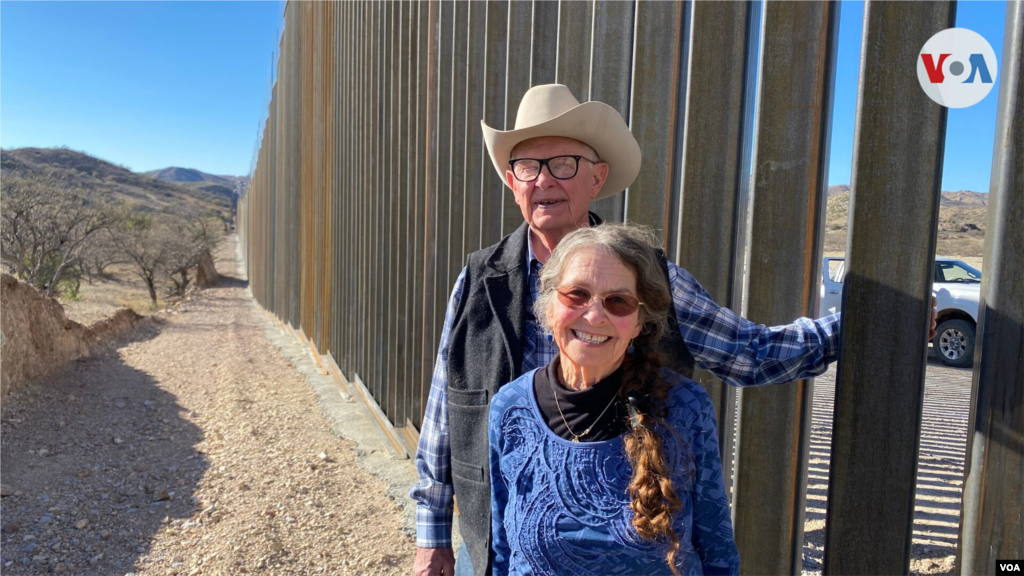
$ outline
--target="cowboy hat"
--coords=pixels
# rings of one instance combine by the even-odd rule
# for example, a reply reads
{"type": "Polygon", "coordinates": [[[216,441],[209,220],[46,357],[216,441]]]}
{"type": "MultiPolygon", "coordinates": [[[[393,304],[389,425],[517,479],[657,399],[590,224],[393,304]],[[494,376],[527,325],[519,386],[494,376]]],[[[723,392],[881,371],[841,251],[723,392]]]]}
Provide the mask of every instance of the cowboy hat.
{"type": "Polygon", "coordinates": [[[521,142],[537,137],[556,136],[574,139],[590,145],[609,166],[609,176],[595,199],[601,199],[623,191],[632,184],[639,172],[641,161],[640,148],[620,114],[616,110],[604,103],[592,101],[581,104],[563,84],[549,84],[532,87],[523,96],[516,117],[515,129],[502,131],[491,128],[481,121],[483,136],[493,164],[503,183],[508,185],[505,177],[512,149],[521,142]]]}

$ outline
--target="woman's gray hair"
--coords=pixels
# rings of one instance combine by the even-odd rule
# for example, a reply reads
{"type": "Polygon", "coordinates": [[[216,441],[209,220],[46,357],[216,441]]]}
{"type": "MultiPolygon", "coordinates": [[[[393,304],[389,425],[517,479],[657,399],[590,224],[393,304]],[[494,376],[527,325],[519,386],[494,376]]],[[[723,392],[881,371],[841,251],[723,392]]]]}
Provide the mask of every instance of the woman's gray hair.
{"type": "Polygon", "coordinates": [[[667,278],[656,247],[660,243],[651,228],[626,224],[603,224],[598,226],[577,229],[562,239],[541,271],[540,280],[540,294],[534,305],[534,315],[543,330],[550,333],[548,314],[556,299],[556,290],[567,268],[581,249],[596,248],[616,256],[636,277],[638,299],[645,304],[638,309],[642,330],[634,342],[639,346],[649,346],[659,341],[666,327],[669,313],[672,309],[672,300],[667,278]]]}

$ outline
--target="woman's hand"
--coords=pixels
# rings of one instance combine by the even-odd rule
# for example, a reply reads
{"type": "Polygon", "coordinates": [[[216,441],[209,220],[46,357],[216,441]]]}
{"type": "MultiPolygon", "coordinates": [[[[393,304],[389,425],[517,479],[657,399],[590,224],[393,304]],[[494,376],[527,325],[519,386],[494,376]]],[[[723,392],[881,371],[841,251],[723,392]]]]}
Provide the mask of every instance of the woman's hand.
{"type": "Polygon", "coordinates": [[[413,566],[415,576],[453,576],[455,560],[453,549],[451,547],[443,548],[426,548],[418,547],[413,566]]]}

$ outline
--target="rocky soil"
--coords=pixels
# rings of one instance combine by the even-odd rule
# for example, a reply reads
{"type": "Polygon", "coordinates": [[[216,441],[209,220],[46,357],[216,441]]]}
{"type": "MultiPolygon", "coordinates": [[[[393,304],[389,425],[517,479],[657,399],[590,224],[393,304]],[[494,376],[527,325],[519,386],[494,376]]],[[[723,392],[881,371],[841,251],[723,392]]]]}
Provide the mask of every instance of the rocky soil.
{"type": "Polygon", "coordinates": [[[101,356],[81,359],[6,398],[2,410],[2,533],[0,537],[0,569],[5,574],[169,574],[410,574],[414,543],[397,504],[385,495],[384,483],[358,466],[353,444],[333,435],[306,380],[264,335],[265,322],[248,299],[230,241],[219,254],[217,265],[226,277],[172,312],[158,314],[127,343],[101,356]]]}

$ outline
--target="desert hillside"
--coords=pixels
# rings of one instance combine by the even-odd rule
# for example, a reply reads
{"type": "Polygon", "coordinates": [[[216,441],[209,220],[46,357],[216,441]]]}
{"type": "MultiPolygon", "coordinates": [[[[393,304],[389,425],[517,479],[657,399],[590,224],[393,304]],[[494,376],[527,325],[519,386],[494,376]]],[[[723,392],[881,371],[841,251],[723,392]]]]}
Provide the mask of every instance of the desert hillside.
{"type": "MultiPolygon", "coordinates": [[[[987,194],[968,191],[942,192],[938,226],[937,255],[964,258],[979,258],[983,256],[985,227],[987,222],[987,194]]],[[[845,253],[846,245],[850,189],[848,185],[829,186],[828,193],[824,252],[829,253],[845,253]]]]}
{"type": "Polygon", "coordinates": [[[0,151],[0,167],[6,175],[30,175],[55,177],[94,192],[110,201],[123,202],[157,212],[185,209],[216,210],[226,216],[230,214],[234,194],[232,183],[199,182],[193,185],[183,185],[156,179],[147,175],[133,172],[124,167],[96,158],[84,153],[64,148],[20,148],[0,151]]]}

